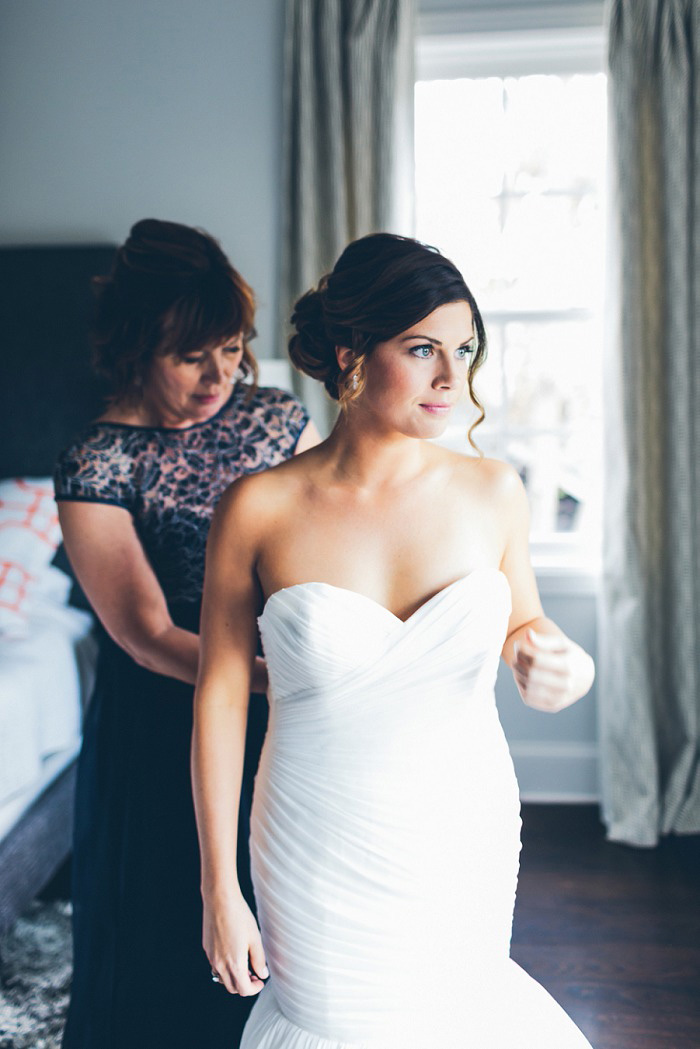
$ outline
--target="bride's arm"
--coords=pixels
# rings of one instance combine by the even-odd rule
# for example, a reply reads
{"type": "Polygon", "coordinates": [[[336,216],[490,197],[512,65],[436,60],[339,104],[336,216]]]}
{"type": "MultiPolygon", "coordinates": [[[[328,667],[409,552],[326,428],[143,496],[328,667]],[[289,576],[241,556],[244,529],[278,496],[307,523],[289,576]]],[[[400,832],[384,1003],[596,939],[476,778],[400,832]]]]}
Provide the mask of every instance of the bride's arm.
{"type": "Polygon", "coordinates": [[[243,767],[249,693],[256,651],[256,613],[260,597],[254,569],[255,538],[251,524],[258,517],[246,504],[250,502],[246,485],[239,482],[223,496],[214,517],[208,541],[200,640],[200,659],[194,706],[194,726],[192,746],[192,780],[201,856],[202,894],[204,907],[203,944],[211,965],[230,993],[257,994],[267,973],[259,929],[238,885],[236,859],[238,814],[243,767]]]}
{"type": "Polygon", "coordinates": [[[511,668],[517,687],[525,704],[542,711],[556,712],[572,704],[588,692],[596,675],[593,660],[578,644],[566,636],[556,623],[544,615],[531,562],[529,550],[529,505],[524,487],[515,470],[504,466],[497,481],[497,496],[507,531],[501,569],[508,578],[512,597],[512,610],[502,656],[511,668]]]}

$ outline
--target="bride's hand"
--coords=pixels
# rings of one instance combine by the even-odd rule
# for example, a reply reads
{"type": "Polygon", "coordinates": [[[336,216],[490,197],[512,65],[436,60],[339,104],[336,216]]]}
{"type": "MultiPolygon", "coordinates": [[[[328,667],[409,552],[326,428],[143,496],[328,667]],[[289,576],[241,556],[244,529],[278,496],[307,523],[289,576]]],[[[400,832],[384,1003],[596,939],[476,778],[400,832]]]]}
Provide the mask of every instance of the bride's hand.
{"type": "Polygon", "coordinates": [[[203,945],[213,972],[217,974],[229,993],[249,996],[257,994],[264,985],[263,980],[269,976],[259,930],[255,919],[242,894],[222,903],[213,904],[204,901],[203,945]]]}
{"type": "Polygon", "coordinates": [[[563,635],[537,633],[530,628],[522,639],[515,642],[512,669],[516,684],[524,702],[535,709],[546,712],[556,712],[570,705],[587,693],[595,677],[595,667],[592,659],[580,646],[563,635]]]}

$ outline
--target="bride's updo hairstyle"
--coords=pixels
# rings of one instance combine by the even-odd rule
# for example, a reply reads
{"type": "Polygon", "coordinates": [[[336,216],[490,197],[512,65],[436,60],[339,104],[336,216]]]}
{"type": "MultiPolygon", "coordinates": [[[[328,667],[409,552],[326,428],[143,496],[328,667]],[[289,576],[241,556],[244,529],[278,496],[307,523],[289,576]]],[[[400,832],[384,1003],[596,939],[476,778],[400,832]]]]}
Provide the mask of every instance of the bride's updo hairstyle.
{"type": "Polygon", "coordinates": [[[306,293],[296,302],[291,320],[296,331],[289,341],[289,354],[294,365],[304,373],[322,382],[330,396],[344,408],[361,393],[365,383],[364,363],[378,343],[387,341],[407,330],[442,305],[460,301],[467,302],[472,311],[477,347],[470,360],[468,375],[468,395],[480,414],[469,430],[470,444],[472,431],[484,418],[483,408],[473,391],[473,378],[486,357],[487,341],[482,317],[473,296],[456,266],[436,249],[410,238],[379,232],[354,241],[344,250],[331,273],[323,277],[316,288],[306,293]],[[353,350],[353,359],[345,369],[338,365],[336,346],[353,350]]]}
{"type": "Polygon", "coordinates": [[[146,218],[133,225],[127,240],[118,250],[109,276],[92,278],[96,300],[92,328],[93,362],[96,370],[110,381],[113,400],[138,397],[141,388],[147,381],[150,363],[154,356],[168,354],[183,358],[241,335],[243,352],[240,368],[242,378],[251,377],[254,385],[257,380],[257,363],[247,343],[254,335],[255,298],[251,288],[232,265],[215,239],[202,230],[176,223],[146,218]]]}

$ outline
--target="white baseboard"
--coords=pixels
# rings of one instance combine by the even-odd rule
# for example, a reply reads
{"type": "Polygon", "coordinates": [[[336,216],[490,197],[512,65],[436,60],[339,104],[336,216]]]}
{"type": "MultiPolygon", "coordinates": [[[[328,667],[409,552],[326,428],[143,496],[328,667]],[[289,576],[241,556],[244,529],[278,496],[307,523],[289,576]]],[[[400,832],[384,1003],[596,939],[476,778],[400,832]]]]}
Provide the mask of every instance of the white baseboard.
{"type": "Polygon", "coordinates": [[[600,801],[598,747],[594,743],[556,742],[514,742],[509,744],[520,789],[521,801],[526,802],[551,803],[595,803],[600,801]]]}

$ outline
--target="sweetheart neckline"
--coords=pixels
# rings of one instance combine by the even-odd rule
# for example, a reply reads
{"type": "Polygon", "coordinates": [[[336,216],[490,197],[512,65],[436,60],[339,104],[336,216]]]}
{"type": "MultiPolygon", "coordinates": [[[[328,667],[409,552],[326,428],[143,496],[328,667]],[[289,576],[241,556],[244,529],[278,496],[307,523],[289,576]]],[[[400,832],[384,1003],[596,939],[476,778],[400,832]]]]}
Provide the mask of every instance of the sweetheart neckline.
{"type": "Polygon", "coordinates": [[[323,581],[310,580],[283,587],[269,594],[265,600],[258,621],[262,620],[271,602],[289,592],[310,587],[320,587],[351,595],[364,601],[383,611],[390,617],[403,626],[408,625],[417,615],[425,610],[440,597],[444,596],[455,587],[482,573],[492,573],[503,578],[508,586],[508,579],[504,572],[490,566],[481,566],[458,578],[438,591],[418,606],[408,618],[402,619],[385,606],[373,598],[358,591],[323,581]]]}

